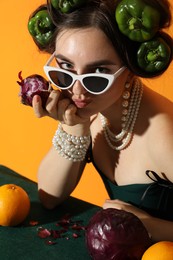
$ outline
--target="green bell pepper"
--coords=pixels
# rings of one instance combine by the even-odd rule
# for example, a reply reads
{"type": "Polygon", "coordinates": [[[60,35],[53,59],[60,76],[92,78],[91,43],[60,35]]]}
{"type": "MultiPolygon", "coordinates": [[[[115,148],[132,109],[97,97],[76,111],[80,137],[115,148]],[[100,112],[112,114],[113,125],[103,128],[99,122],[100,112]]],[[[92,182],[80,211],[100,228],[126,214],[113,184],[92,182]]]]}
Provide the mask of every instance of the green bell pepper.
{"type": "Polygon", "coordinates": [[[40,10],[31,18],[29,20],[28,24],[28,28],[29,32],[34,39],[42,46],[46,46],[49,42],[53,34],[55,27],[47,10],[40,10]]]}
{"type": "Polygon", "coordinates": [[[149,40],[153,37],[158,30],[159,29],[160,15],[158,11],[151,6],[146,4],[141,0],[122,0],[118,5],[115,12],[115,17],[120,31],[125,35],[131,39],[131,40],[141,42],[149,40]]]}
{"type": "Polygon", "coordinates": [[[57,10],[58,10],[63,13],[68,13],[72,11],[76,8],[77,8],[85,3],[88,0],[51,0],[51,3],[53,7],[57,10]]]}
{"type": "Polygon", "coordinates": [[[147,42],[141,43],[137,53],[137,59],[139,67],[146,71],[147,72],[152,72],[150,73],[162,71],[164,69],[168,66],[171,56],[171,50],[169,46],[162,38],[159,37],[157,38],[147,42]]]}

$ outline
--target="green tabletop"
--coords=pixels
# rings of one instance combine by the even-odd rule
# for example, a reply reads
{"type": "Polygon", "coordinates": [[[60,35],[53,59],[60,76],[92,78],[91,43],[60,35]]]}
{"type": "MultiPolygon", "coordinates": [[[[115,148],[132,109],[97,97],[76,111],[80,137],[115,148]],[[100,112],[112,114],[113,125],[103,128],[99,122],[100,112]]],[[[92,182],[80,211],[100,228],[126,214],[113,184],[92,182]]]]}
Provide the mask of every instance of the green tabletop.
{"type": "Polygon", "coordinates": [[[96,213],[100,208],[99,207],[72,197],[68,199],[60,206],[53,210],[47,210],[43,208],[39,201],[37,191],[37,184],[4,166],[0,166],[0,185],[11,183],[23,187],[29,195],[31,203],[31,208],[30,213],[26,220],[20,225],[16,227],[4,227],[0,226],[0,259],[5,260],[17,259],[18,260],[39,260],[48,259],[52,260],[56,259],[63,260],[90,260],[85,243],[85,231],[80,228],[75,228],[75,223],[80,227],[86,227],[87,224],[92,215],[96,213]],[[43,229],[44,230],[52,231],[62,230],[61,220],[65,220],[67,215],[69,215],[70,224],[67,225],[66,232],[63,233],[61,238],[51,238],[53,237],[42,238],[38,235],[38,231],[43,229]],[[50,240],[54,244],[49,244],[50,240]]]}

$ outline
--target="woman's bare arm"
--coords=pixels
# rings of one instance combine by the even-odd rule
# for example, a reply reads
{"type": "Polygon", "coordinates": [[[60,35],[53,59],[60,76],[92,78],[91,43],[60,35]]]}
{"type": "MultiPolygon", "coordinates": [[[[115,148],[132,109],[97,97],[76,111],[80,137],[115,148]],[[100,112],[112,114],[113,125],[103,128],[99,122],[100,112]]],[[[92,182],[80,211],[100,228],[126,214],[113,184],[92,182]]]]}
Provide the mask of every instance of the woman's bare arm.
{"type": "Polygon", "coordinates": [[[154,242],[166,240],[171,241],[173,241],[173,223],[172,221],[168,221],[161,219],[153,217],[144,211],[130,204],[120,200],[116,199],[114,200],[106,200],[103,206],[104,209],[109,208],[115,208],[120,210],[124,210],[132,213],[135,215],[142,221],[148,232],[152,237],[152,239],[154,242]]]}
{"type": "Polygon", "coordinates": [[[83,170],[85,166],[85,162],[73,162],[60,156],[58,152],[52,147],[41,163],[39,168],[38,175],[38,187],[40,199],[43,205],[47,208],[52,209],[66,199],[71,193],[75,188],[82,174],[83,170]]]}
{"type": "MultiPolygon", "coordinates": [[[[38,187],[40,199],[43,205],[47,208],[51,209],[58,205],[68,197],[75,188],[81,176],[86,163],[84,160],[78,162],[74,162],[61,156],[54,146],[53,146],[42,161],[39,167],[38,174],[38,187]]],[[[68,134],[79,137],[86,136],[90,136],[90,120],[80,118],[76,113],[77,109],[71,102],[69,99],[61,97],[61,92],[53,90],[50,94],[49,98],[47,103],[46,110],[42,108],[42,104],[41,100],[39,96],[34,96],[33,101],[33,105],[34,111],[37,117],[49,116],[57,120],[61,120],[65,123],[62,126],[64,131],[68,134]]]]}

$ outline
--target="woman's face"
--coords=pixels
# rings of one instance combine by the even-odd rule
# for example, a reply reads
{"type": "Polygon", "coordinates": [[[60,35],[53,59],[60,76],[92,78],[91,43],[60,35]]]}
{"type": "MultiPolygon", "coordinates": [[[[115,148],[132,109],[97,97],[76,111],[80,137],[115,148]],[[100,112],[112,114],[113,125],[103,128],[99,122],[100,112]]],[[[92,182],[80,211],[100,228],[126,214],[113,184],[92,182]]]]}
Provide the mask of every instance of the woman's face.
{"type": "MultiPolygon", "coordinates": [[[[102,31],[98,29],[94,28],[90,28],[86,29],[73,29],[61,32],[58,36],[56,42],[56,55],[57,65],[61,68],[72,72],[76,74],[95,73],[104,73],[113,74],[122,66],[122,62],[115,51],[111,43],[102,31]]],[[[68,96],[77,107],[79,112],[81,116],[88,117],[92,115],[107,109],[114,105],[121,95],[123,87],[125,82],[123,72],[114,82],[112,86],[106,92],[99,95],[95,95],[90,93],[83,87],[79,81],[76,81],[73,86],[69,89],[64,91],[65,95],[68,96]]]]}

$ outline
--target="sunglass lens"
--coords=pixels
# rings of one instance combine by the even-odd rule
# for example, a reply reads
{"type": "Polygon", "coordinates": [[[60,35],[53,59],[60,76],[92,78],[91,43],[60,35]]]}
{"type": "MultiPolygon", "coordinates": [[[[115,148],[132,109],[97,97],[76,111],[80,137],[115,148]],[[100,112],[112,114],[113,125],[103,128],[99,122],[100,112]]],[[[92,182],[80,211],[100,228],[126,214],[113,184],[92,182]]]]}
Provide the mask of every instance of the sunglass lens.
{"type": "Polygon", "coordinates": [[[53,71],[49,71],[49,76],[54,84],[58,86],[63,89],[63,88],[65,89],[71,85],[72,81],[72,77],[69,75],[63,72],[55,71],[51,70],[53,71]]]}
{"type": "Polygon", "coordinates": [[[85,77],[83,80],[84,85],[85,85],[88,90],[93,92],[94,93],[98,93],[103,91],[107,86],[109,82],[108,79],[100,77],[94,76],[87,76],[89,77],[85,77]]]}

